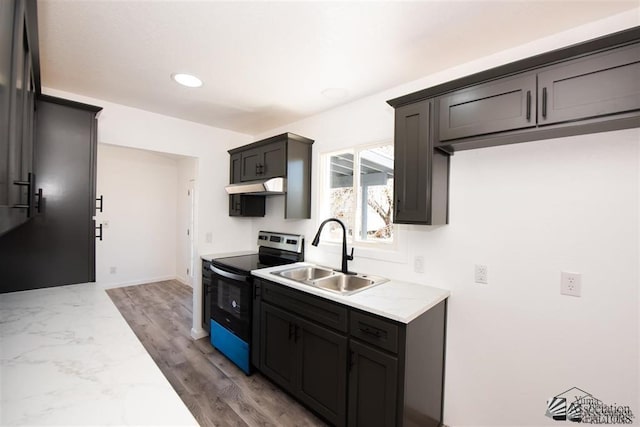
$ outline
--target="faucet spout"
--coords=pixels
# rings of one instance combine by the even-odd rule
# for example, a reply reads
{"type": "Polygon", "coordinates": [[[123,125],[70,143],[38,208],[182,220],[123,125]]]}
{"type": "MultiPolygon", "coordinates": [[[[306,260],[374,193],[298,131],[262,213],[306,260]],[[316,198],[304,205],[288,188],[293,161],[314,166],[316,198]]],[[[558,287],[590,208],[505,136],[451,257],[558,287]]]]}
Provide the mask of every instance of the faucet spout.
{"type": "Polygon", "coordinates": [[[329,222],[337,222],[341,226],[343,231],[342,248],[342,259],[341,272],[345,274],[355,274],[348,271],[347,261],[353,260],[354,249],[351,247],[351,253],[347,255],[347,244],[346,227],[342,221],[336,218],[330,218],[323,221],[319,227],[317,232],[312,242],[312,245],[317,247],[319,243],[321,233],[324,226],[329,222]]]}

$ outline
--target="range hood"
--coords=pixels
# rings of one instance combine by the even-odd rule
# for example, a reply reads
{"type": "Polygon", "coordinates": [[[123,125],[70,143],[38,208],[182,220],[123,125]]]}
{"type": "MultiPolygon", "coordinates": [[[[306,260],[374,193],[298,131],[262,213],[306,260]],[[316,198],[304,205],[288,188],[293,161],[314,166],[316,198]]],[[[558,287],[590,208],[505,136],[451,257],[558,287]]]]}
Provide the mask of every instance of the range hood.
{"type": "Polygon", "coordinates": [[[286,193],[286,180],[282,177],[270,178],[272,179],[249,181],[227,185],[225,188],[228,194],[239,194],[262,195],[280,195],[286,193]]]}

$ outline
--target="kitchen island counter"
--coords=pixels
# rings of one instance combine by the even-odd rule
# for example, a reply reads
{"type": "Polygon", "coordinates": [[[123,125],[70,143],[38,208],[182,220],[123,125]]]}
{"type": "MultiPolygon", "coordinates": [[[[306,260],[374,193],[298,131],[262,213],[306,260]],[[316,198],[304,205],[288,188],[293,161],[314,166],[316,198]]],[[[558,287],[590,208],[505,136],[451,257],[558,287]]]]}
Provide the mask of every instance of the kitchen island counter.
{"type": "Polygon", "coordinates": [[[0,425],[64,425],[68,426],[111,425],[198,426],[197,422],[130,328],[103,288],[93,283],[88,283],[4,294],[0,295],[0,375],[2,391],[0,395],[0,425]]]}

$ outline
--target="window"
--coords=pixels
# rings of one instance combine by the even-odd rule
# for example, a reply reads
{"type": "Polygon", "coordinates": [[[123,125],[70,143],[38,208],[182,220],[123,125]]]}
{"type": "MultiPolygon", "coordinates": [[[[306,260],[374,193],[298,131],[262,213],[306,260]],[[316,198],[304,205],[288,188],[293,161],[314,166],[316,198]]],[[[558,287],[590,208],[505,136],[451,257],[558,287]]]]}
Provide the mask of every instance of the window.
{"type": "MultiPolygon", "coordinates": [[[[322,218],[334,217],[342,220],[347,228],[347,237],[351,244],[358,243],[365,245],[381,244],[388,245],[394,241],[393,211],[393,143],[386,143],[373,146],[360,147],[322,155],[323,171],[322,218]]],[[[322,240],[332,242],[342,242],[342,229],[337,223],[329,223],[324,228],[322,240]]]]}

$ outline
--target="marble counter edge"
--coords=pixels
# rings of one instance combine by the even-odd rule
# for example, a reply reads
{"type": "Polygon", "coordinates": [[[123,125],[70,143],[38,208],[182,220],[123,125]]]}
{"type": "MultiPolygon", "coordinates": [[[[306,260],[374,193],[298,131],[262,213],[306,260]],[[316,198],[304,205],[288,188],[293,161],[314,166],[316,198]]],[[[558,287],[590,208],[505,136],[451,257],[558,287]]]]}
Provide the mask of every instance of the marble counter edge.
{"type": "Polygon", "coordinates": [[[358,293],[346,296],[303,284],[270,273],[301,266],[316,265],[308,262],[301,262],[293,264],[259,269],[251,271],[254,276],[280,284],[314,295],[402,323],[407,324],[450,296],[450,291],[432,286],[394,280],[389,281],[358,293]],[[400,294],[404,293],[412,293],[411,297],[405,297],[400,294]]]}

